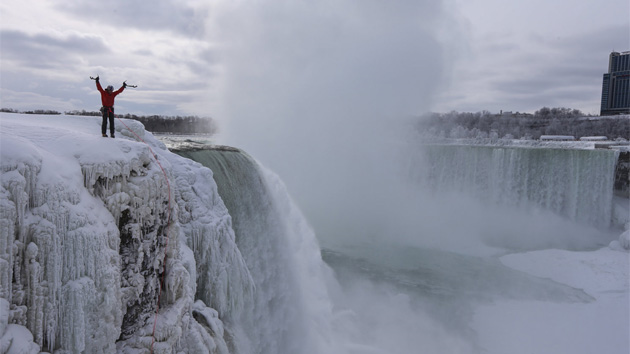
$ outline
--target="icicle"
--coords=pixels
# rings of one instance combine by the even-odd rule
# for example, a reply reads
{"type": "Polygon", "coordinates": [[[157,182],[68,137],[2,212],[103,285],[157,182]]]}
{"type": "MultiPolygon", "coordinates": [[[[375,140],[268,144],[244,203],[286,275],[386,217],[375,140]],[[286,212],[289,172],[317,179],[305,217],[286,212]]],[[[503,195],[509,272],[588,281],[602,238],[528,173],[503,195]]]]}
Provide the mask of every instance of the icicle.
{"type": "Polygon", "coordinates": [[[14,256],[14,242],[16,235],[16,221],[18,218],[18,210],[15,203],[10,202],[9,195],[4,186],[0,186],[0,195],[2,196],[0,204],[0,297],[11,301],[12,297],[13,272],[14,256]]]}
{"type": "Polygon", "coordinates": [[[26,269],[27,273],[27,279],[28,299],[27,303],[28,309],[28,327],[32,334],[36,343],[43,343],[43,304],[42,289],[40,285],[40,266],[36,259],[38,254],[38,249],[37,245],[31,242],[28,246],[26,252],[26,259],[27,265],[26,269]]]}

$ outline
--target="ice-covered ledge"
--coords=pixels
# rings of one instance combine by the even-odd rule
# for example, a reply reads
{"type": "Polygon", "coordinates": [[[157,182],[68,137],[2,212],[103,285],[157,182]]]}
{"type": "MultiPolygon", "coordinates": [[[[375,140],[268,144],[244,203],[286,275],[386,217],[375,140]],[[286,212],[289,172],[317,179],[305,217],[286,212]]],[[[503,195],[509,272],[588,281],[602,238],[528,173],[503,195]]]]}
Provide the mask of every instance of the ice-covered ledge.
{"type": "Polygon", "coordinates": [[[202,343],[207,348],[227,348],[222,336],[223,326],[219,317],[237,313],[242,298],[235,296],[228,298],[229,286],[250,289],[251,279],[235,243],[229,215],[218,195],[209,170],[171,153],[137,122],[125,120],[126,125],[147,142],[138,142],[125,126],[117,122],[117,139],[100,138],[100,117],[18,115],[1,113],[0,118],[0,186],[0,329],[1,347],[54,350],[73,352],[110,353],[130,348],[146,350],[150,345],[158,292],[163,269],[164,250],[168,239],[166,271],[155,338],[154,352],[170,352],[175,348],[194,348],[202,343]],[[192,256],[220,243],[221,251],[205,259],[192,256]],[[217,331],[208,331],[194,319],[202,317],[205,327],[210,322],[217,331]],[[159,160],[170,182],[171,200],[166,177],[154,158],[159,160]],[[166,228],[169,212],[173,222],[166,228]]]}

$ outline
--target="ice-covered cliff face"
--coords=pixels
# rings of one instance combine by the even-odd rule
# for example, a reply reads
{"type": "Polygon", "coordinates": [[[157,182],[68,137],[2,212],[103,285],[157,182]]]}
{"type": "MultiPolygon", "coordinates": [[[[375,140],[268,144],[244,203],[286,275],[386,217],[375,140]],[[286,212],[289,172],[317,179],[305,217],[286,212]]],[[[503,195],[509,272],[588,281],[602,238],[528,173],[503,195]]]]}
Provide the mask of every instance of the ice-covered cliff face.
{"type": "Polygon", "coordinates": [[[236,245],[229,215],[217,192],[209,170],[171,153],[136,122],[126,122],[147,144],[137,141],[127,128],[117,123],[117,140],[99,137],[100,118],[57,116],[32,116],[1,114],[0,119],[0,172],[0,352],[9,349],[36,352],[40,350],[74,353],[148,352],[152,345],[152,333],[155,322],[154,353],[189,352],[228,353],[230,333],[220,319],[236,316],[253,291],[252,278],[236,245]],[[160,286],[162,287],[159,315],[154,323],[160,286]]]}

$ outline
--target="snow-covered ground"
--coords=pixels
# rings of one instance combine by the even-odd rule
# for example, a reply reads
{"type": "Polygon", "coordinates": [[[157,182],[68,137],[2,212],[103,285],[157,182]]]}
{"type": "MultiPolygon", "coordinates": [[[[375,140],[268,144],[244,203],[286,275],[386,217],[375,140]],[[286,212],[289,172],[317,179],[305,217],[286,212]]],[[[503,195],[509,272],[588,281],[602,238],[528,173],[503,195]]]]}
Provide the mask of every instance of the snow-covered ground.
{"type": "Polygon", "coordinates": [[[541,301],[500,301],[477,308],[474,318],[473,328],[477,329],[480,343],[485,353],[536,354],[553,354],[560,353],[583,354],[601,353],[614,354],[630,354],[629,252],[620,249],[614,241],[611,247],[589,252],[576,252],[553,249],[504,256],[500,259],[507,266],[542,278],[546,278],[584,291],[595,300],[587,303],[560,303],[541,301]]]}
{"type": "Polygon", "coordinates": [[[519,147],[532,148],[555,149],[582,149],[589,150],[602,147],[605,148],[615,149],[621,151],[628,151],[630,148],[628,141],[598,140],[571,140],[551,139],[547,140],[543,139],[539,140],[513,139],[468,138],[452,139],[454,138],[438,138],[429,136],[424,138],[425,143],[430,144],[474,145],[500,147],[519,147]]]}

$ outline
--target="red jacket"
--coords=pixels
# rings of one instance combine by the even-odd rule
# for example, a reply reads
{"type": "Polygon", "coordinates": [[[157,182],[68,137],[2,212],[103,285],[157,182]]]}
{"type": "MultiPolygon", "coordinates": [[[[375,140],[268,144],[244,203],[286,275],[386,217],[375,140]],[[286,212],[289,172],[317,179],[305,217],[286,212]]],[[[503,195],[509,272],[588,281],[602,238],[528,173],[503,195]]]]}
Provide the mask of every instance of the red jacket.
{"type": "Polygon", "coordinates": [[[101,94],[102,104],[103,106],[112,107],[114,106],[114,98],[124,90],[124,86],[123,86],[116,91],[112,92],[111,93],[103,89],[99,82],[100,81],[96,81],[96,86],[99,91],[101,94]]]}

